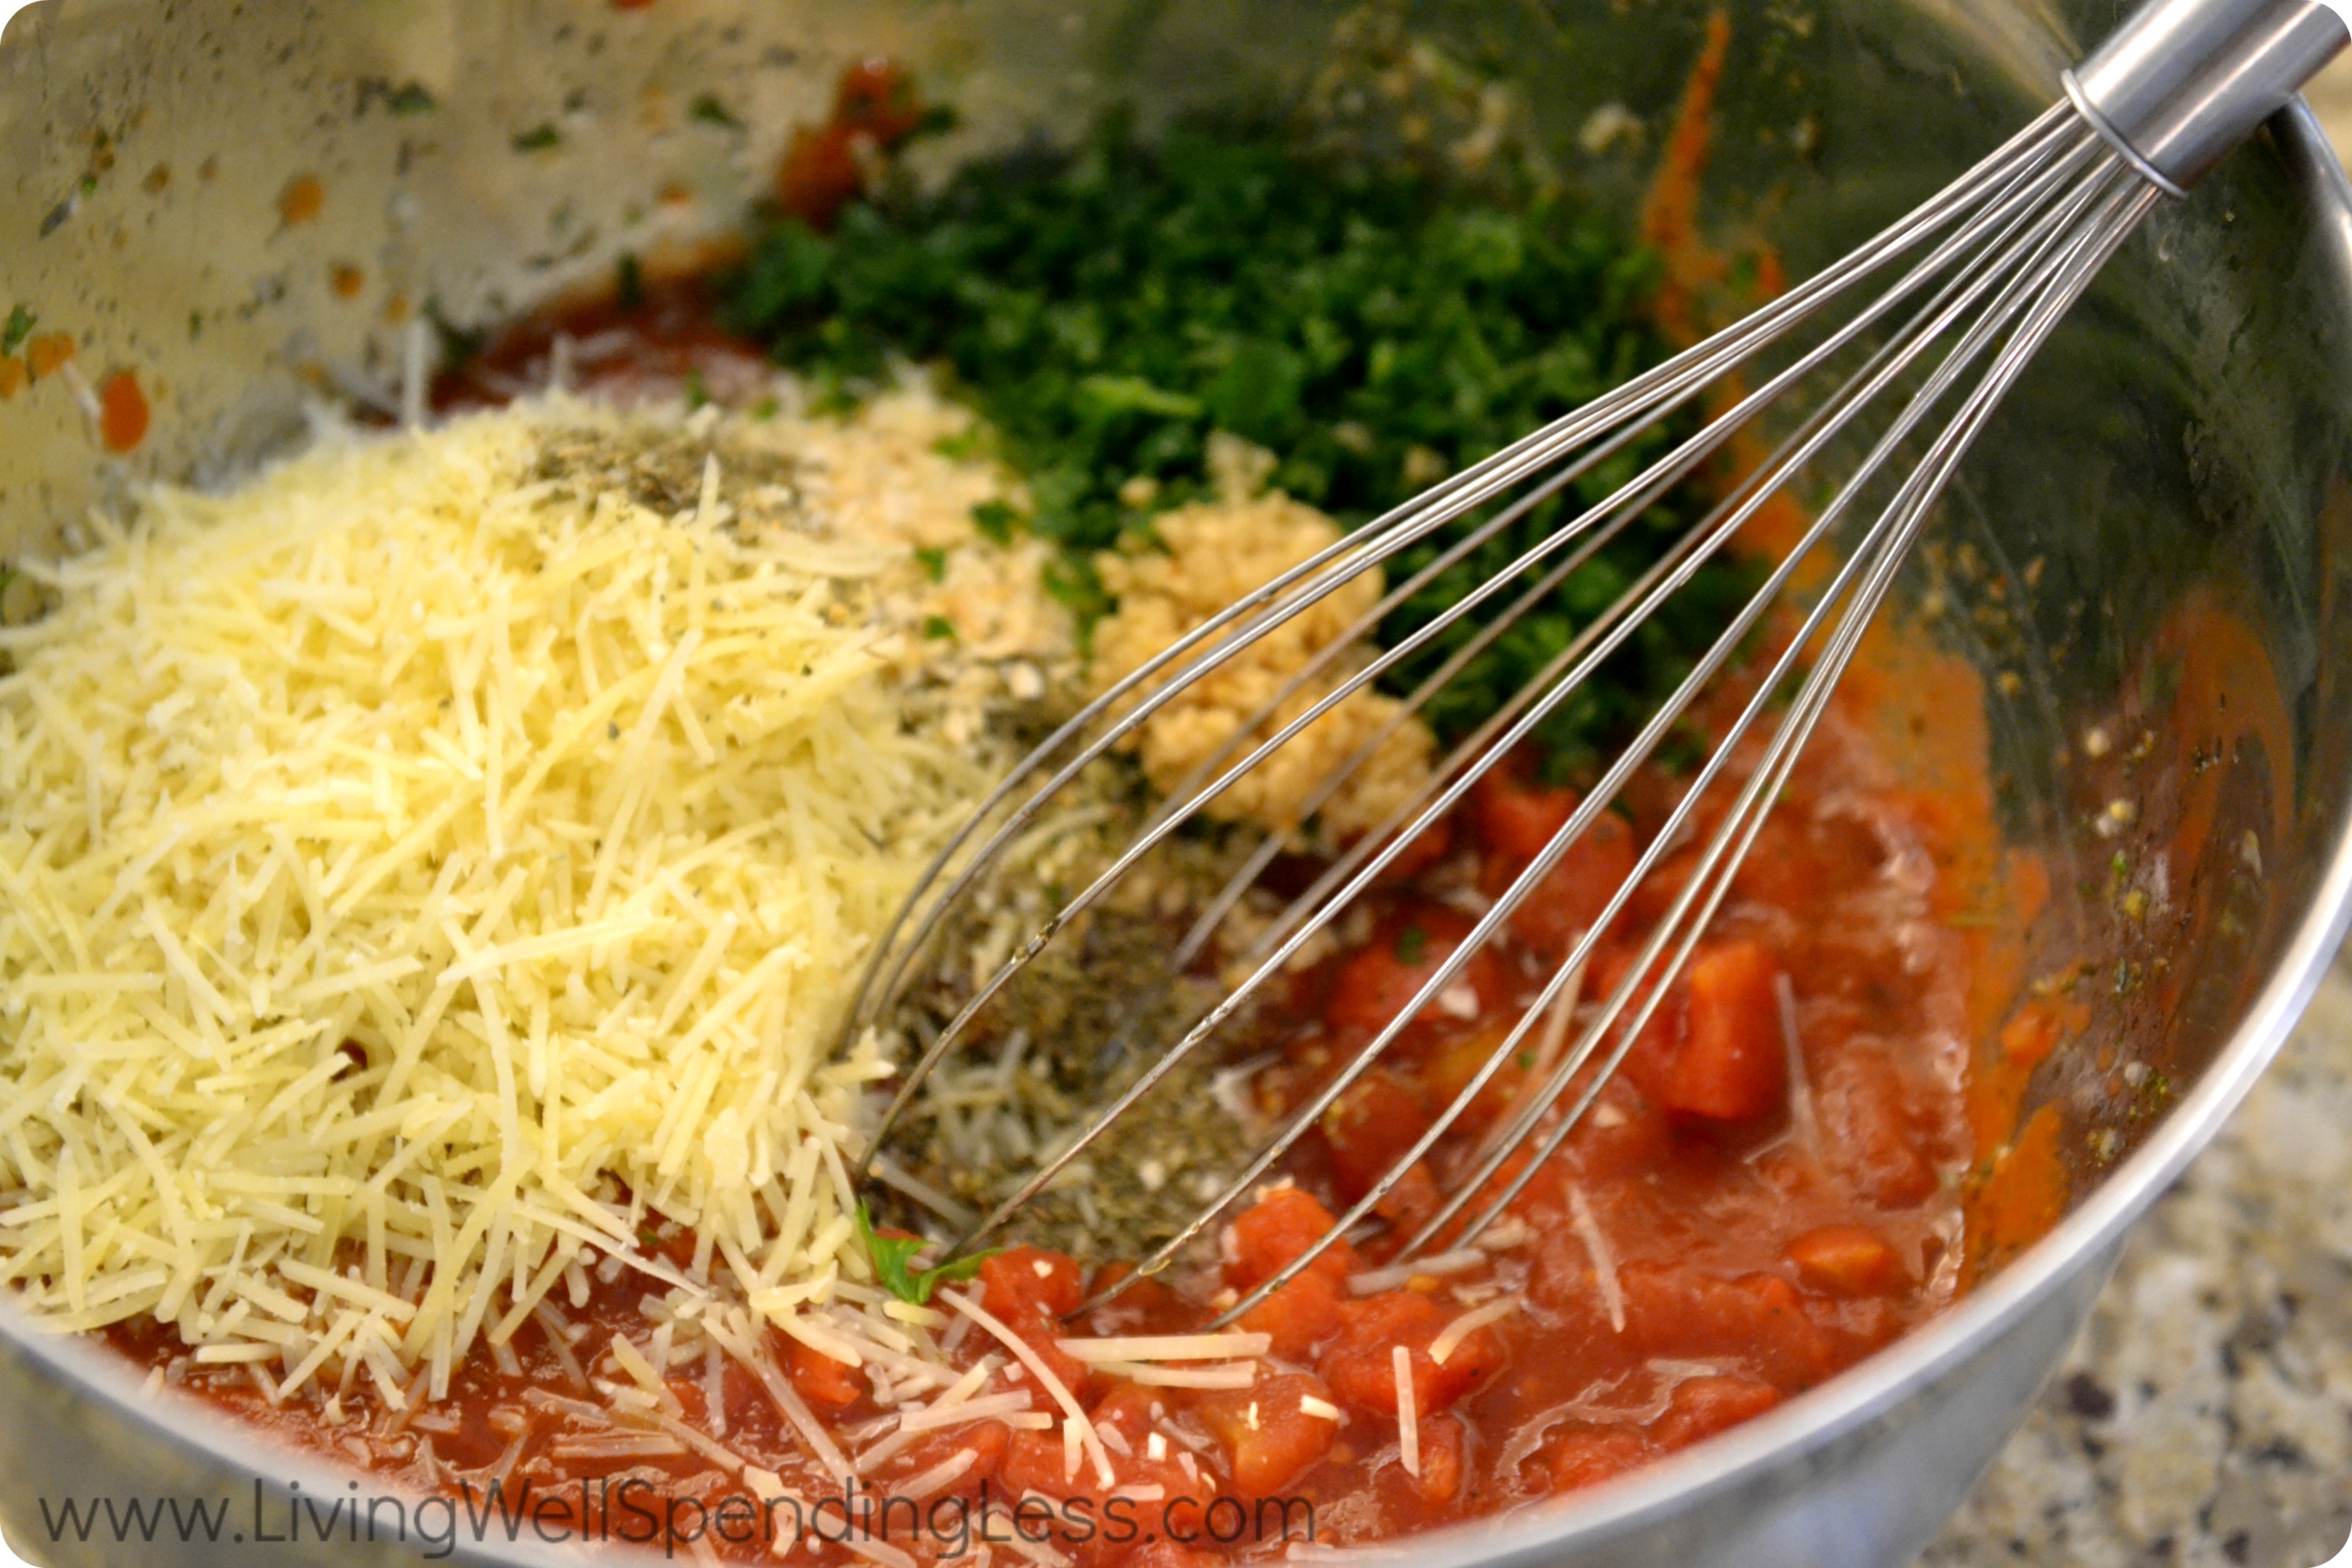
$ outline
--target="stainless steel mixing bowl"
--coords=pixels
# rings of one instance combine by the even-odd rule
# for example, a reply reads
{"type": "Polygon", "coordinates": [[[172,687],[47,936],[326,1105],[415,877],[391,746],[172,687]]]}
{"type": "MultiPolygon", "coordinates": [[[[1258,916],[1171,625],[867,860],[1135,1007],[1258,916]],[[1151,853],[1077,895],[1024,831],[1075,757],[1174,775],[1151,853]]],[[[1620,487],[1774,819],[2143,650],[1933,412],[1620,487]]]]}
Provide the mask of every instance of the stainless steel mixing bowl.
{"type": "MultiPolygon", "coordinates": [[[[2054,869],[2036,950],[2099,964],[2097,1022],[2033,1080],[2063,1114],[2075,1187],[2063,1221],[1933,1325],[1776,1413],[1636,1477],[1545,1510],[1415,1545],[1428,1563],[1888,1565],[1906,1560],[1962,1497],[2078,1328],[2131,1222],[2224,1119],[2279,1044],[2344,930],[2352,855],[2352,191],[2306,113],[2284,114],[2184,207],[2161,213],[2053,347],[1966,473],[1914,604],[1945,603],[1933,634],[1985,668],[1991,767],[2005,833],[2054,869]],[[2095,721],[2146,732],[2130,824],[2103,810],[2079,737],[2095,721]],[[2154,1064],[2160,1093],[2119,1110],[2100,1085],[2121,1059],[2154,1064]],[[2163,875],[2137,920],[2116,884],[2163,875]]],[[[11,552],[71,549],[84,513],[144,476],[220,478],[299,437],[304,398],[391,395],[410,312],[467,328],[611,274],[620,256],[684,256],[737,219],[795,124],[821,119],[839,68],[864,54],[893,54],[965,118],[934,163],[1075,129],[1118,99],[1151,124],[1185,110],[1282,106],[1318,88],[1343,19],[1359,51],[1399,24],[1428,47],[1391,59],[1436,117],[1485,110],[1446,84],[1450,60],[1507,83],[1563,176],[1622,216],[1633,208],[1706,29],[1692,0],[1475,0],[1367,9],[1285,0],[665,0],[625,11],[604,0],[43,0],[0,42],[0,300],[72,336],[88,377],[131,368],[154,403],[155,429],[129,461],[101,453],[62,377],[0,400],[0,524],[11,552]]],[[[2114,0],[1738,0],[1703,212],[1730,249],[1768,238],[1801,275],[1904,209],[2053,96],[2057,72],[2116,19],[2114,0]]],[[[11,1541],[55,1564],[369,1563],[448,1554],[419,1542],[53,1539],[43,1520],[65,1498],[233,1498],[226,1531],[252,1533],[257,1500],[281,1532],[288,1495],[341,1496],[350,1481],[186,1405],[143,1400],[129,1368],[0,1311],[0,1510],[11,1541]]],[[[525,1536],[456,1546],[457,1563],[550,1563],[525,1536]]]]}

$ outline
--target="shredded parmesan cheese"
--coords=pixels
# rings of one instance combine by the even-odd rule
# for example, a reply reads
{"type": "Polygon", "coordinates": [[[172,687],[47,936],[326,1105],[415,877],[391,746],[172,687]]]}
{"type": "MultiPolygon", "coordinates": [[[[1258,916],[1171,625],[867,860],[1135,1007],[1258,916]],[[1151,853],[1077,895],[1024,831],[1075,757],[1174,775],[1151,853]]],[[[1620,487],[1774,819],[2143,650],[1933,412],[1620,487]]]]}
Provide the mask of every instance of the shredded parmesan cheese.
{"type": "Polygon", "coordinates": [[[1418,1425],[1415,1391],[1412,1374],[1411,1352],[1402,1344],[1391,1347],[1391,1363],[1396,1393],[1399,1430],[1399,1461],[1409,1475],[1418,1479],[1421,1473],[1418,1425]]]}
{"type": "Polygon", "coordinates": [[[1002,1321],[963,1293],[943,1293],[940,1299],[999,1341],[1033,1374],[1064,1413],[1066,1445],[1075,1442],[1093,1462],[1101,1485],[1107,1488],[1116,1485],[1116,1476],[1106,1451],[1090,1420],[1073,1394],[1035,1350],[1002,1321]]]}
{"type": "MultiPolygon", "coordinates": [[[[919,867],[990,781],[984,701],[1005,686],[994,658],[1069,666],[1067,616],[1035,589],[1031,543],[991,556],[969,510],[1002,489],[995,470],[939,455],[940,403],[908,391],[845,422],[604,409],[557,396],[390,437],[325,431],[311,449],[223,498],[161,489],[77,559],[26,568],[53,603],[42,620],[0,632],[14,668],[0,681],[0,1278],[56,1328],[87,1329],[143,1314],[172,1323],[208,1363],[271,1364],[274,1398],[365,1364],[388,1393],[423,1363],[430,1398],[478,1343],[497,1352],[561,1283],[581,1306],[587,1267],[621,1262],[662,1285],[708,1297],[712,1268],[784,1318],[866,1269],[838,1180],[856,1095],[889,1070],[872,1040],[828,1063],[847,988],[919,867]],[[656,1219],[692,1233],[696,1263],[683,1271],[639,1239],[656,1219]],[[909,548],[954,549],[954,570],[935,584],[909,548]],[[947,611],[971,636],[927,640],[920,625],[947,611]]],[[[635,1382],[667,1370],[668,1339],[656,1359],[614,1347],[635,1382]]]]}
{"type": "Polygon", "coordinates": [[[1613,1331],[1622,1333],[1626,1325],[1625,1301],[1612,1250],[1580,1187],[1572,1184],[1568,1188],[1573,1228],[1586,1248],[1594,1268],[1597,1287],[1613,1331]]]}
{"type": "Polygon", "coordinates": [[[1433,1363],[1442,1366],[1471,1333],[1514,1312],[1519,1304],[1517,1296],[1505,1296],[1460,1315],[1448,1323],[1432,1342],[1428,1352],[1433,1363]]]}
{"type": "Polygon", "coordinates": [[[1267,1353],[1273,1342],[1270,1333],[1225,1331],[1187,1334],[1057,1339],[1056,1347],[1075,1359],[1087,1363],[1220,1360],[1258,1357],[1267,1353]]]}

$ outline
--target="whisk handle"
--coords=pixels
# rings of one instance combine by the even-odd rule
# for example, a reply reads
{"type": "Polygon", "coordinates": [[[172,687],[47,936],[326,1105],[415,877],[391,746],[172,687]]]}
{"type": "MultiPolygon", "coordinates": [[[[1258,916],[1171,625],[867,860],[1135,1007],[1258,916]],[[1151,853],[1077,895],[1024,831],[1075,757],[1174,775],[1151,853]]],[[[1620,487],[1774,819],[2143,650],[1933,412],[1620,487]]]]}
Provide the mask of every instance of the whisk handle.
{"type": "Polygon", "coordinates": [[[2176,197],[2183,195],[2352,40],[2352,0],[2150,0],[2123,23],[2093,54],[2063,78],[2068,93],[2093,125],[2149,179],[2176,197]]]}

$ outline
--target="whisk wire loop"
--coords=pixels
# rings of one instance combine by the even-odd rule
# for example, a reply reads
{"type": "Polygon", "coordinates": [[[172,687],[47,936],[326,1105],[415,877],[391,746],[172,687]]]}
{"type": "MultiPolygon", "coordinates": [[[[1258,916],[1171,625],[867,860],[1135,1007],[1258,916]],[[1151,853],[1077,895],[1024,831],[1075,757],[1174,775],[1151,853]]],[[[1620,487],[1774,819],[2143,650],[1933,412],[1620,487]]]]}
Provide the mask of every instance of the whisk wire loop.
{"type": "Polygon", "coordinates": [[[1321,1073],[1257,1147],[1139,1266],[1083,1303],[1086,1311],[1167,1266],[1279,1164],[1466,971],[1730,671],[1748,686],[1632,868],[1445,1105],[1308,1249],[1234,1303],[1213,1326],[1232,1323],[1370,1221],[1517,1060],[1528,1070],[1393,1257],[1475,1243],[1580,1127],[1696,952],[1953,474],[2039,347],[2160,196],[2072,105],[2061,101],[1880,235],[1746,318],[1308,555],[1189,631],[1087,702],[1015,768],[929,864],[875,953],[843,1026],[854,1036],[892,1007],[933,940],[1057,796],[1181,695],[1343,588],[1429,544],[1335,637],[1299,657],[1148,812],[1088,881],[971,986],[897,1086],[856,1167],[860,1183],[929,1078],[989,1006],[1070,923],[1102,905],[1152,854],[1344,702],[1430,660],[1374,727],[1224,874],[1173,949],[1176,968],[1189,973],[1308,823],[1505,637],[1559,594],[1627,529],[1708,469],[1738,457],[1740,472],[1604,606],[1583,616],[1538,668],[1444,751],[1428,780],[1329,858],[1303,889],[1234,940],[1213,999],[1098,1112],[1062,1133],[949,1247],[961,1257],[1000,1230],[1370,896],[1393,864],[1580,691],[1765,511],[1853,441],[1861,451],[1762,580],[1597,775],[1539,851],[1490,900],[1371,1038],[1321,1073]],[[1730,804],[1706,831],[1689,873],[1601,1000],[1584,995],[1588,966],[1643,883],[1690,839],[1701,809],[1737,779],[1730,804]],[[1521,542],[1522,523],[1696,406],[1706,414],[1611,493],[1521,542]],[[1439,580],[1506,541],[1511,558],[1373,655],[1365,641],[1439,580]],[[1748,432],[1794,410],[1761,460],[1745,458],[1748,432]],[[1825,581],[1798,595],[1801,563],[1826,555],[1825,581]],[[1769,627],[1774,650],[1751,663],[1745,650],[1769,627]]]}
{"type": "MultiPolygon", "coordinates": [[[[1371,1212],[1405,1173],[1467,1109],[1504,1061],[1510,1060],[1535,1021],[1546,1016],[1570,978],[1581,973],[1602,932],[1617,919],[1634,890],[1672,847],[1709,786],[1729,763],[1737,746],[1797,664],[1857,574],[1880,561],[1898,561],[1908,540],[1905,530],[1922,519],[1942,482],[1932,464],[1914,473],[1861,548],[1849,556],[1758,687],[1739,719],[1734,722],[1625,879],[1557,969],[1544,990],[1526,1008],[1509,1036],[1495,1048],[1429,1129],[1390,1165],[1384,1175],[1339,1218],[1332,1230],[1285,1271],[1277,1272],[1224,1316],[1229,1321],[1307,1267],[1338,1236],[1371,1212]]],[[[1785,771],[1767,787],[1764,781],[1783,754],[1790,766],[1851,653],[1852,643],[1876,607],[1877,599],[1864,596],[1838,617],[1837,638],[1807,679],[1805,690],[1821,696],[1801,698],[1730,814],[1676,900],[1616,990],[1541,1092],[1519,1108],[1507,1131],[1496,1137],[1468,1179],[1455,1184],[1454,1194],[1397,1254],[1406,1260],[1446,1226],[1470,1197],[1481,1189],[1589,1059],[1593,1049],[1637,989],[1649,985],[1639,1016],[1622,1032],[1625,1042],[1635,1038],[1687,958],[1721,900],[1764,814],[1755,812],[1751,829],[1732,856],[1704,911],[1695,922],[1686,919],[1692,903],[1714,874],[1730,836],[1739,828],[1755,799],[1770,800],[1785,779],[1785,771]],[[1679,936],[1682,944],[1664,974],[1653,985],[1648,980],[1659,952],[1679,936]]],[[[1826,540],[1840,516],[1874,473],[1885,467],[1909,436],[2014,314],[2055,271],[2071,246],[2070,217],[2095,203],[2116,161],[2109,155],[2106,168],[2044,224],[2040,247],[2018,259],[2013,273],[1993,307],[1952,352],[1933,379],[1916,394],[1894,428],[1888,431],[1859,471],[1809,529],[1806,537],[1790,551],[1740,616],[1574,811],[1545,850],[1496,901],[1497,910],[1507,913],[1548,875],[1569,847],[1584,832],[1699,690],[1717,674],[1764,607],[1773,602],[1800,561],[1826,540]]],[[[1901,341],[1882,352],[1879,376],[1890,379],[1913,354],[1937,340],[1954,314],[1972,302],[1972,291],[1949,301],[1941,312],[1920,327],[1911,341],[1910,353],[1894,354],[1901,341]]],[[[1449,977],[1442,969],[1420,995],[1404,1004],[1389,1033],[1368,1047],[1339,1076],[1349,1077],[1368,1068],[1371,1059],[1449,977]]],[[[1789,473],[1801,467],[1803,458],[1836,432],[1823,428],[1787,460],[1789,473]]],[[[1499,1205],[1448,1240],[1456,1246],[1473,1240],[1500,1211],[1499,1205]]],[[[1478,936],[1474,930],[1455,953],[1465,963],[1478,936]]],[[[1590,1091],[1593,1093],[1617,1064],[1613,1057],[1590,1091]]],[[[1979,286],[1988,287],[2000,280],[2000,269],[1993,269],[1979,286]]],[[[1549,1148],[1528,1162],[1530,1171],[1549,1154],[1549,1148]]],[[[1763,486],[1751,505],[1778,486],[1763,486]]],[[[1581,1115],[1582,1106],[1569,1118],[1570,1127],[1581,1115]]],[[[1290,1136],[1304,1129],[1294,1121],[1290,1136]]]]}

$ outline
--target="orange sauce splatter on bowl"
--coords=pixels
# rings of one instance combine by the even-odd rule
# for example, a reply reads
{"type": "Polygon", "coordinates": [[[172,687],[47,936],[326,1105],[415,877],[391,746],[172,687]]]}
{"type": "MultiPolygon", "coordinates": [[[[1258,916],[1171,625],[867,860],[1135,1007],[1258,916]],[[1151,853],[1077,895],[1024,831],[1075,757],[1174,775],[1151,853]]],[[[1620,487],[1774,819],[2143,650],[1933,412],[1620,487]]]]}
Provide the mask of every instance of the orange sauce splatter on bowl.
{"type": "Polygon", "coordinates": [[[99,390],[100,413],[99,430],[102,443],[109,452],[126,453],[135,449],[143,442],[151,425],[151,408],[133,372],[126,369],[109,374],[99,390]]]}
{"type": "Polygon", "coordinates": [[[33,337],[26,345],[26,366],[31,378],[37,380],[54,374],[75,356],[75,345],[69,334],[51,333],[33,337]]]}
{"type": "Polygon", "coordinates": [[[822,126],[796,131],[778,174],[776,192],[780,205],[816,229],[828,228],[840,211],[862,193],[864,175],[860,155],[866,151],[890,152],[918,129],[923,120],[923,107],[902,68],[887,59],[864,60],[843,73],[830,119],[822,126]]]}
{"type": "Polygon", "coordinates": [[[309,222],[318,217],[322,210],[325,194],[322,183],[316,175],[303,174],[289,182],[279,196],[279,211],[283,222],[289,226],[309,222]]]}

